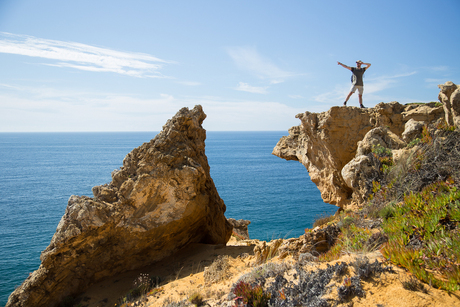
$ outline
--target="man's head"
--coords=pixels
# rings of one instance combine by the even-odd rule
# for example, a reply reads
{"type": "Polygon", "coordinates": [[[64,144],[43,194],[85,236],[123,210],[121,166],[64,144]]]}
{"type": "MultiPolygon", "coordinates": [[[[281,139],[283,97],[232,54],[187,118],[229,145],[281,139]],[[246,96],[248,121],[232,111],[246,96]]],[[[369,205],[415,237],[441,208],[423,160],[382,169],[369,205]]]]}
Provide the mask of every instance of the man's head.
{"type": "Polygon", "coordinates": [[[357,61],[356,62],[358,69],[363,63],[361,60],[359,60],[357,61]]]}

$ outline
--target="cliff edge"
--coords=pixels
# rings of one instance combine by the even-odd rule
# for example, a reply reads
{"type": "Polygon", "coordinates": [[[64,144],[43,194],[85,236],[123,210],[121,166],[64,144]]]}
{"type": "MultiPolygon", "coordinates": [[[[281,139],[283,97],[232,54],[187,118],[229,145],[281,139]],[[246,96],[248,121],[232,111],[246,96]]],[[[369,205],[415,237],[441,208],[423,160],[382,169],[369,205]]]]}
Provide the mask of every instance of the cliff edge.
{"type": "Polygon", "coordinates": [[[112,180],[109,184],[93,187],[94,197],[78,196],[71,196],[65,212],[49,245],[41,254],[41,265],[9,297],[6,307],[47,306],[55,306],[66,297],[80,293],[91,284],[122,272],[142,267],[164,258],[191,243],[226,244],[232,234],[232,227],[224,215],[226,208],[215,187],[210,175],[210,169],[205,152],[205,144],[206,132],[201,125],[206,116],[199,104],[191,110],[183,108],[163,126],[163,130],[152,140],[133,150],[124,158],[122,167],[112,173],[112,180]]]}
{"type": "Polygon", "coordinates": [[[380,103],[373,108],[363,109],[355,107],[333,107],[328,111],[320,113],[313,113],[307,112],[296,115],[302,123],[289,129],[289,136],[282,137],[274,148],[272,153],[280,158],[299,161],[306,167],[312,180],[318,187],[325,202],[344,208],[350,205],[360,205],[372,190],[372,178],[378,175],[377,164],[370,153],[377,147],[388,148],[392,150],[395,157],[402,154],[399,150],[415,139],[422,131],[423,127],[430,129],[444,121],[451,125],[460,123],[460,87],[451,82],[447,82],[440,86],[439,100],[443,104],[435,103],[402,105],[398,102],[380,103]]]}

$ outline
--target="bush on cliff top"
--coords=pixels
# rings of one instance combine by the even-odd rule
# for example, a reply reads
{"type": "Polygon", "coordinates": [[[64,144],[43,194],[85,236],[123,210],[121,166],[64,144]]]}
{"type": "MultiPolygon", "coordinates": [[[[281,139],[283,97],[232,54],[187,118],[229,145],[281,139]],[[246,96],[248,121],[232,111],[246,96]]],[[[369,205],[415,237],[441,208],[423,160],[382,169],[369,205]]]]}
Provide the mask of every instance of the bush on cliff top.
{"type": "Polygon", "coordinates": [[[380,215],[384,217],[383,228],[388,237],[388,242],[382,248],[383,255],[394,263],[402,266],[421,280],[433,286],[450,291],[460,290],[460,193],[459,189],[460,183],[460,131],[449,128],[440,127],[435,133],[431,133],[425,128],[421,136],[420,147],[411,158],[410,164],[406,160],[399,163],[405,163],[405,169],[402,175],[396,176],[391,168],[383,178],[381,183],[374,183],[374,192],[370,205],[380,215]]]}
{"type": "Polygon", "coordinates": [[[404,201],[395,207],[395,216],[386,220],[382,225],[389,238],[389,242],[382,247],[382,254],[391,261],[404,267],[421,280],[435,287],[453,291],[460,289],[460,231],[459,227],[460,221],[460,191],[449,182],[441,182],[425,187],[421,193],[411,193],[405,196],[404,201]]]}

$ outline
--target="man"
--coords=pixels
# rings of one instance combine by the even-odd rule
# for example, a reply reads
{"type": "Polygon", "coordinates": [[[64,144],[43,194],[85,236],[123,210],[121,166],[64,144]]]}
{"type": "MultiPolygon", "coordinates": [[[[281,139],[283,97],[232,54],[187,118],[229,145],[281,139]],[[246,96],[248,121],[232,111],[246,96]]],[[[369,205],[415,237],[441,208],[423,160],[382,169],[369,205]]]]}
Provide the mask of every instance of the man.
{"type": "Polygon", "coordinates": [[[352,87],[343,105],[346,106],[347,102],[353,93],[357,90],[358,90],[359,101],[361,109],[362,108],[364,108],[362,101],[363,89],[363,76],[364,72],[372,65],[369,63],[364,63],[360,60],[359,59],[356,63],[357,67],[350,67],[338,62],[337,63],[343,67],[351,71],[353,75],[352,76],[352,87]],[[361,67],[362,65],[366,65],[365,67],[361,67]]]}

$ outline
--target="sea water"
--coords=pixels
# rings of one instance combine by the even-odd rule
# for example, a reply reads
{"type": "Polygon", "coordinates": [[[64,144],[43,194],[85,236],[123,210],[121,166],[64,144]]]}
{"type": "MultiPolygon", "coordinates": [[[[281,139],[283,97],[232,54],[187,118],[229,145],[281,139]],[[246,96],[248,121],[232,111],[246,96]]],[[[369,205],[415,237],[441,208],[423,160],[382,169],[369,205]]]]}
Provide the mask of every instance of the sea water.
{"type": "MultiPolygon", "coordinates": [[[[40,263],[40,254],[48,245],[65,210],[70,195],[83,195],[92,196],[91,187],[111,182],[111,172],[122,166],[122,160],[132,149],[153,138],[157,134],[153,132],[114,132],[110,133],[0,133],[0,306],[5,305],[9,294],[27,278],[28,274],[37,269],[40,263]]],[[[302,234],[305,228],[310,227],[317,216],[324,214],[333,214],[337,207],[324,203],[316,186],[312,183],[306,170],[299,162],[283,160],[271,154],[273,148],[285,132],[207,132],[206,153],[215,185],[227,208],[226,217],[250,220],[249,233],[251,238],[263,240],[296,237],[302,234]]]]}

